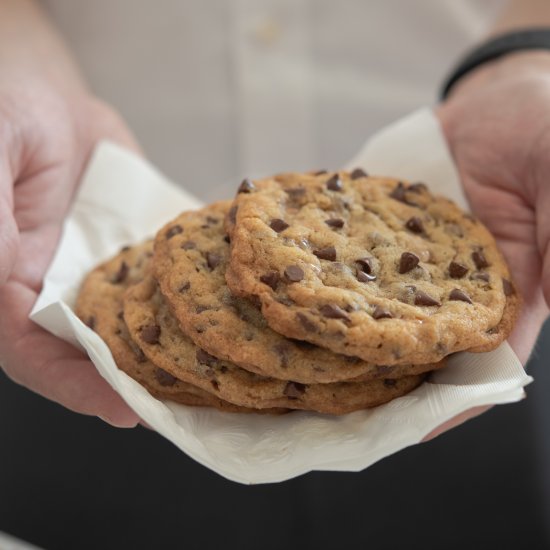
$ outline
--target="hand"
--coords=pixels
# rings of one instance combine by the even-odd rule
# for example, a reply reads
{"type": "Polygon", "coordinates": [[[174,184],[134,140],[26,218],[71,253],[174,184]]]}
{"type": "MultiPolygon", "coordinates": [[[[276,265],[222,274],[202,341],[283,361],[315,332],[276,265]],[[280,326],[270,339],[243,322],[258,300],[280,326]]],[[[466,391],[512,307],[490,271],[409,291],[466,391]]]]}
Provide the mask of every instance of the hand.
{"type": "Polygon", "coordinates": [[[133,427],[140,419],[108,385],[85,356],[70,345],[59,340],[30,321],[28,316],[40,290],[44,274],[51,260],[60,236],[61,226],[71,202],[84,167],[97,141],[106,137],[130,148],[137,149],[136,143],[123,123],[113,111],[80,89],[61,90],[44,79],[25,78],[6,84],[9,78],[0,82],[0,363],[10,378],[28,388],[77,412],[99,416],[115,426],[133,427]]]}
{"type": "MultiPolygon", "coordinates": [[[[524,305],[515,329],[508,340],[522,363],[526,364],[543,322],[547,316],[550,302],[550,182],[547,177],[550,172],[550,52],[530,52],[510,55],[481,67],[456,85],[449,99],[439,107],[437,112],[472,210],[493,234],[510,267],[512,276],[524,299],[524,305]]],[[[438,428],[427,437],[430,438],[482,412],[489,407],[469,411],[438,428]]]]}

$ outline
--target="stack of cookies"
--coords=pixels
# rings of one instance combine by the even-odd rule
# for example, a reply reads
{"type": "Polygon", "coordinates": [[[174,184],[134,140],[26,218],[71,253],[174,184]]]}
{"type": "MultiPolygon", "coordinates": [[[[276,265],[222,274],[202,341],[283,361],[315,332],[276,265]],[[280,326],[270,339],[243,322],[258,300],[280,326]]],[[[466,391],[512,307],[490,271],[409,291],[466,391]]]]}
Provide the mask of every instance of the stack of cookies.
{"type": "Polygon", "coordinates": [[[370,177],[359,169],[352,172],[284,174],[256,181],[243,180],[234,201],[218,202],[197,211],[186,211],[163,227],[152,241],[122,249],[117,256],[94,269],[84,281],[77,303],[77,315],[106,341],[119,367],[146,387],[154,396],[189,405],[212,406],[226,411],[279,413],[299,409],[337,415],[376,406],[412,391],[434,370],[444,367],[447,355],[464,350],[480,352],[492,350],[510,334],[521,302],[492,236],[481,223],[445,198],[432,196],[425,184],[370,177]]]}

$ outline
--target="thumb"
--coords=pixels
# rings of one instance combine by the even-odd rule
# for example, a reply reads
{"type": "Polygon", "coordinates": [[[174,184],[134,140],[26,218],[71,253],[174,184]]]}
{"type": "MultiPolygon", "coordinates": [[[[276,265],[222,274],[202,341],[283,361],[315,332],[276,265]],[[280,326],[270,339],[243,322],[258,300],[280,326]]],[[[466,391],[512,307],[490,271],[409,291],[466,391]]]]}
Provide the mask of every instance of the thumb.
{"type": "Polygon", "coordinates": [[[544,254],[543,259],[543,268],[542,277],[543,287],[543,291],[547,306],[550,307],[550,231],[548,231],[549,234],[547,235],[545,248],[542,249],[544,254]]]}
{"type": "Polygon", "coordinates": [[[550,308],[550,186],[546,181],[541,187],[541,191],[537,197],[536,210],[536,224],[538,247],[542,264],[542,288],[546,303],[550,308]]]}
{"type": "Polygon", "coordinates": [[[0,168],[0,285],[4,284],[8,279],[14,267],[17,258],[19,246],[19,231],[13,213],[13,181],[9,174],[0,168]]]}

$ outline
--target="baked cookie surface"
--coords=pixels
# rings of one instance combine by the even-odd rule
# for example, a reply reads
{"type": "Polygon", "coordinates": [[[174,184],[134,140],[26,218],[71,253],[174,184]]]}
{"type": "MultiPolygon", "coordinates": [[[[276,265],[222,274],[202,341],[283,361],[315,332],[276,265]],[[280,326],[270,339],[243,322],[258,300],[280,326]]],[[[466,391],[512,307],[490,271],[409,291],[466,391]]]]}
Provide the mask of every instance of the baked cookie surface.
{"type": "Polygon", "coordinates": [[[230,205],[227,201],[214,204],[197,211],[185,212],[160,230],[155,241],[154,273],[164,295],[183,330],[197,345],[210,354],[262,375],[306,384],[325,383],[340,381],[365,381],[383,378],[397,378],[433,370],[441,367],[445,363],[416,365],[376,365],[354,357],[336,354],[328,350],[303,341],[286,338],[271,329],[257,307],[249,300],[233,296],[226,285],[225,272],[229,258],[229,245],[222,226],[230,205]]]}
{"type": "Polygon", "coordinates": [[[130,285],[135,284],[143,278],[152,255],[153,245],[152,241],[130,248],[125,248],[113,258],[102,264],[90,272],[82,284],[77,301],[75,310],[80,319],[101,336],[108,346],[118,367],[142,385],[156,398],[169,400],[189,406],[206,406],[229,412],[259,412],[254,410],[237,406],[199,388],[178,379],[149,361],[140,348],[131,338],[123,319],[122,310],[124,293],[130,285]]]}
{"type": "Polygon", "coordinates": [[[487,351],[494,348],[508,336],[517,315],[520,302],[506,265],[492,236],[484,226],[449,200],[432,195],[424,184],[409,184],[391,179],[368,177],[359,169],[352,173],[312,174],[285,174],[242,184],[227,217],[226,226],[231,238],[231,258],[226,273],[227,284],[234,294],[260,300],[263,316],[274,330],[289,337],[307,341],[337,352],[382,365],[435,362],[455,351],[487,351]]]}
{"type": "Polygon", "coordinates": [[[145,355],[154,363],[178,379],[186,381],[218,396],[225,401],[251,408],[282,408],[311,410],[323,413],[342,414],[379,405],[412,391],[423,381],[424,375],[407,376],[399,379],[381,379],[368,382],[347,382],[307,385],[288,380],[280,380],[255,374],[226,361],[216,358],[197,346],[181,332],[178,322],[169,309],[154,278],[150,276],[129,289],[124,298],[124,318],[134,341],[138,342],[145,355]]]}

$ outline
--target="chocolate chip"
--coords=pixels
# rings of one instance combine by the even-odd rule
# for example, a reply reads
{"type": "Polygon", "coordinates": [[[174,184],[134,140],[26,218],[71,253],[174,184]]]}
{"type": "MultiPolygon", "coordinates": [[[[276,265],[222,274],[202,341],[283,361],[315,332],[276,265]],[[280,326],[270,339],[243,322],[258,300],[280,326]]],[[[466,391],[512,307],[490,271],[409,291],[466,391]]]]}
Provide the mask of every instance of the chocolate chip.
{"type": "Polygon", "coordinates": [[[158,383],[162,386],[174,386],[178,379],[166,371],[162,369],[157,367],[155,370],[154,375],[158,383]]]}
{"type": "Polygon", "coordinates": [[[438,353],[442,356],[445,356],[449,354],[448,346],[440,341],[436,343],[435,348],[438,353]]]}
{"type": "Polygon", "coordinates": [[[390,194],[389,196],[397,200],[402,202],[406,202],[405,189],[404,185],[402,182],[398,182],[397,186],[394,189],[390,194]]]}
{"type": "Polygon", "coordinates": [[[459,289],[453,289],[449,295],[449,299],[455,301],[463,301],[472,304],[472,301],[470,297],[463,291],[459,289]]]}
{"type": "Polygon", "coordinates": [[[142,327],[141,326],[140,334],[140,338],[145,342],[149,344],[159,344],[159,339],[161,332],[160,326],[156,325],[147,325],[142,327]]]}
{"type": "Polygon", "coordinates": [[[418,193],[423,192],[428,190],[428,189],[427,185],[421,182],[417,182],[410,185],[407,190],[413,192],[418,193]]]}
{"type": "Polygon", "coordinates": [[[377,375],[381,375],[390,373],[395,370],[395,366],[379,365],[377,366],[376,367],[376,373],[377,375]]]}
{"type": "Polygon", "coordinates": [[[290,347],[286,342],[282,342],[273,346],[272,350],[276,353],[280,360],[280,366],[283,368],[288,368],[288,356],[290,352],[290,347]]]}
{"type": "Polygon", "coordinates": [[[289,223],[288,225],[284,220],[280,219],[274,219],[270,222],[270,226],[275,232],[279,233],[283,231],[289,227],[289,223]]]}
{"type": "Polygon", "coordinates": [[[238,194],[241,193],[250,193],[250,192],[255,190],[256,189],[254,184],[253,183],[250,179],[246,178],[241,183],[238,189],[238,194]]]}
{"type": "Polygon", "coordinates": [[[313,254],[320,259],[322,259],[330,261],[335,261],[336,259],[336,251],[335,247],[331,246],[319,249],[313,251],[313,254]]]}
{"type": "Polygon", "coordinates": [[[480,280],[485,282],[489,282],[490,281],[490,277],[489,273],[485,272],[475,272],[469,277],[473,280],[480,280]]]}
{"type": "Polygon", "coordinates": [[[379,320],[377,319],[388,318],[393,318],[393,316],[391,312],[381,306],[377,305],[372,315],[374,319],[379,320]]]}
{"type": "Polygon", "coordinates": [[[416,206],[414,202],[409,201],[406,196],[406,188],[402,182],[398,182],[397,186],[394,189],[389,196],[394,199],[409,205],[416,206]]]}
{"type": "Polygon", "coordinates": [[[228,213],[228,218],[231,223],[234,224],[236,223],[236,214],[237,216],[238,207],[239,206],[235,205],[231,207],[228,213]]]}
{"type": "Polygon", "coordinates": [[[324,170],[319,170],[314,173],[315,176],[317,176],[329,173],[326,171],[328,170],[326,170],[322,169],[324,170]]]}
{"type": "Polygon", "coordinates": [[[440,306],[441,304],[436,300],[421,290],[417,290],[415,295],[415,299],[414,301],[415,305],[426,306],[440,306]]]}
{"type": "Polygon", "coordinates": [[[217,224],[219,221],[219,219],[211,216],[207,216],[206,219],[207,223],[211,225],[217,224]]]}
{"type": "Polygon", "coordinates": [[[143,352],[142,349],[135,345],[132,349],[135,355],[136,359],[137,362],[141,364],[141,363],[145,363],[147,360],[147,358],[143,352]]]}
{"type": "Polygon", "coordinates": [[[400,180],[395,188],[390,194],[391,198],[401,202],[407,202],[407,198],[405,195],[405,187],[401,181],[400,180]]]}
{"type": "Polygon", "coordinates": [[[258,311],[261,311],[261,301],[259,297],[257,296],[253,295],[249,296],[246,302],[258,311]]]}
{"type": "Polygon", "coordinates": [[[402,274],[409,272],[417,266],[419,262],[419,258],[415,254],[408,252],[404,252],[401,256],[399,264],[399,273],[402,274]]]}
{"type": "Polygon", "coordinates": [[[296,317],[304,329],[308,332],[316,332],[317,330],[317,326],[304,314],[300,312],[296,313],[296,317]]]}
{"type": "Polygon", "coordinates": [[[178,288],[178,292],[182,293],[187,291],[191,287],[190,282],[185,282],[178,288]]]}
{"type": "Polygon", "coordinates": [[[219,391],[219,383],[215,380],[211,380],[210,382],[214,390],[219,391]]]}
{"type": "Polygon", "coordinates": [[[219,360],[199,347],[196,352],[196,359],[200,364],[204,364],[210,367],[216,366],[219,360]]]}
{"type": "Polygon", "coordinates": [[[468,269],[465,265],[452,261],[449,265],[449,273],[450,277],[455,279],[459,279],[465,276],[465,275],[468,271],[468,269]]]}
{"type": "Polygon", "coordinates": [[[261,276],[260,277],[260,281],[275,290],[280,279],[279,273],[275,271],[273,271],[268,273],[261,276]]]}
{"type": "Polygon", "coordinates": [[[489,266],[489,264],[483,253],[484,252],[480,249],[475,251],[472,254],[472,258],[475,264],[477,269],[481,269],[485,268],[489,266]]]}
{"type": "Polygon", "coordinates": [[[372,258],[368,257],[364,257],[356,260],[356,265],[357,263],[360,269],[360,270],[368,274],[372,274],[373,268],[373,262],[372,258]]]}
{"type": "Polygon", "coordinates": [[[229,235],[225,235],[223,239],[227,244],[230,244],[230,239],[229,235]]]}
{"type": "Polygon", "coordinates": [[[299,398],[305,393],[306,389],[306,385],[292,381],[287,383],[283,391],[284,395],[291,398],[299,398]]]}
{"type": "Polygon", "coordinates": [[[124,316],[123,310],[121,310],[117,313],[117,317],[119,320],[123,320],[124,316]]]}
{"type": "Polygon", "coordinates": [[[405,225],[407,229],[414,233],[422,233],[424,232],[424,228],[421,219],[417,217],[411,217],[406,223],[405,225]]]}
{"type": "Polygon", "coordinates": [[[349,321],[349,317],[345,311],[337,305],[333,304],[326,304],[319,308],[320,313],[326,318],[337,319],[343,319],[349,321]]]}
{"type": "Polygon", "coordinates": [[[368,177],[368,175],[364,170],[360,168],[357,168],[353,170],[351,174],[351,179],[353,180],[365,177],[368,177]]]}
{"type": "Polygon", "coordinates": [[[199,314],[205,311],[208,311],[212,309],[211,307],[202,305],[198,305],[195,309],[196,313],[199,314]]]}
{"type": "Polygon", "coordinates": [[[215,376],[215,372],[213,368],[209,367],[208,366],[205,370],[204,368],[204,375],[210,378],[214,378],[215,376]]]}
{"type": "Polygon", "coordinates": [[[344,225],[344,220],[339,218],[330,218],[332,219],[325,220],[325,222],[329,227],[336,228],[342,228],[344,225]]]}
{"type": "Polygon", "coordinates": [[[331,190],[332,191],[342,191],[343,187],[343,185],[341,179],[340,179],[338,174],[334,174],[328,181],[327,179],[326,185],[327,189],[331,190]]]}
{"type": "Polygon", "coordinates": [[[206,258],[208,266],[211,270],[215,269],[220,263],[222,259],[220,255],[212,252],[207,252],[206,254],[206,258]]]}
{"type": "Polygon", "coordinates": [[[96,321],[96,318],[93,316],[89,316],[86,322],[86,324],[90,329],[94,330],[96,321]]]}
{"type": "Polygon", "coordinates": [[[302,187],[298,187],[296,188],[288,188],[284,190],[292,199],[298,199],[304,196],[306,192],[306,189],[302,187]]]}
{"type": "Polygon", "coordinates": [[[383,382],[386,387],[393,387],[396,385],[397,381],[394,379],[384,379],[384,381],[383,382]]]}
{"type": "Polygon", "coordinates": [[[174,225],[167,230],[166,235],[166,240],[170,239],[174,236],[183,232],[183,228],[179,225],[174,225]]]}
{"type": "Polygon", "coordinates": [[[516,293],[514,287],[510,281],[504,278],[502,280],[503,288],[504,295],[508,297],[516,293]]]}
{"type": "Polygon", "coordinates": [[[181,246],[182,249],[187,250],[195,249],[196,247],[196,243],[193,241],[189,240],[184,243],[181,246]]]}
{"type": "Polygon", "coordinates": [[[356,277],[359,282],[371,282],[375,280],[376,280],[376,276],[365,272],[359,269],[358,269],[356,273],[356,277]]]}
{"type": "Polygon", "coordinates": [[[303,350],[311,350],[318,349],[316,345],[306,341],[288,338],[286,339],[290,341],[294,344],[294,345],[303,350]]]}
{"type": "Polygon", "coordinates": [[[112,280],[112,283],[117,284],[122,283],[126,278],[129,272],[129,268],[125,261],[122,261],[119,268],[117,272],[114,276],[112,280]]]}
{"type": "Polygon", "coordinates": [[[287,296],[275,296],[276,301],[282,304],[287,306],[291,306],[295,304],[295,303],[292,299],[287,296]]]}
{"type": "Polygon", "coordinates": [[[284,272],[287,279],[291,282],[297,282],[301,281],[304,277],[304,272],[299,266],[295,265],[291,265],[286,268],[284,272]]]}
{"type": "Polygon", "coordinates": [[[492,335],[497,334],[499,333],[499,329],[498,325],[494,327],[493,327],[486,331],[486,334],[492,335]]]}

